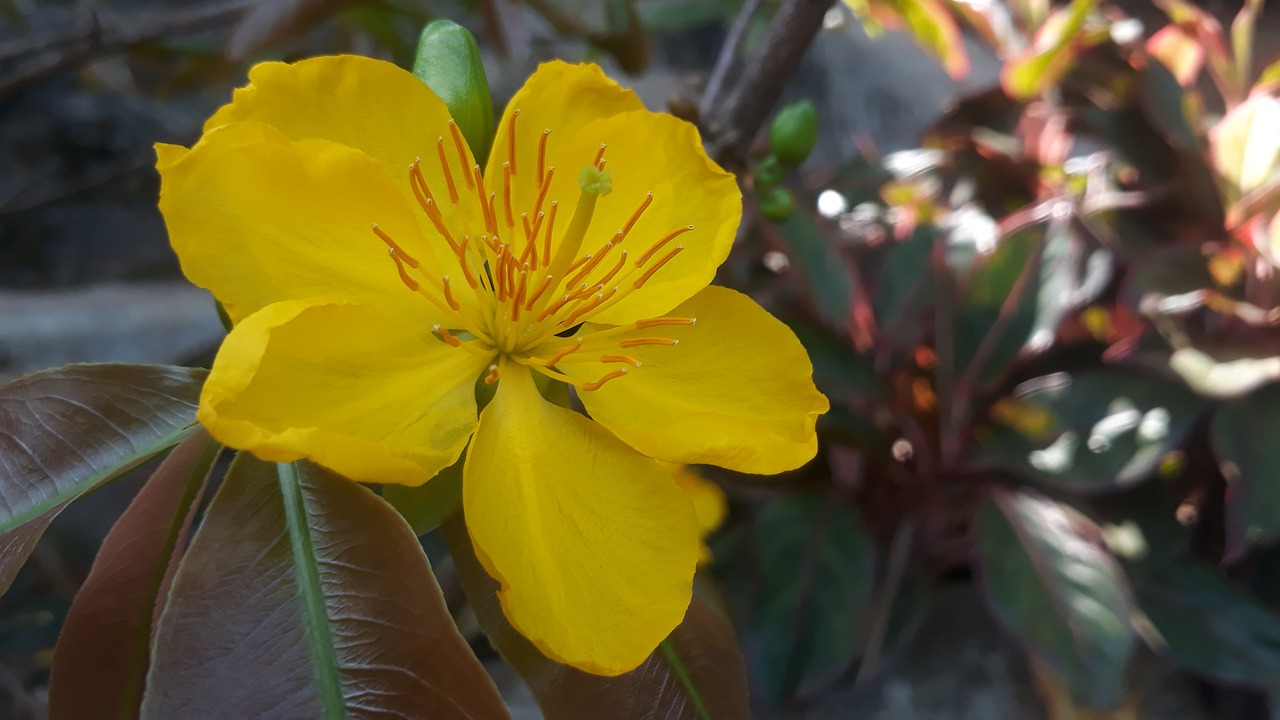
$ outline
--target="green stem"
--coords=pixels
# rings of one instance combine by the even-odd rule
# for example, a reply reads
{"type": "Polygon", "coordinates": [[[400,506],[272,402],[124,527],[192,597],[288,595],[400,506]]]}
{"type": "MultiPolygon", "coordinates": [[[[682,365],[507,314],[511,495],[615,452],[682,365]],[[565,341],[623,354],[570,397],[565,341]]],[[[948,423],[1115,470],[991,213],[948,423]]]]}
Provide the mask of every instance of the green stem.
{"type": "Polygon", "coordinates": [[[712,720],[711,716],[704,703],[687,669],[680,658],[671,645],[669,639],[664,639],[659,646],[662,650],[668,664],[681,683],[690,699],[693,703],[698,717],[702,720],[712,720]]]}

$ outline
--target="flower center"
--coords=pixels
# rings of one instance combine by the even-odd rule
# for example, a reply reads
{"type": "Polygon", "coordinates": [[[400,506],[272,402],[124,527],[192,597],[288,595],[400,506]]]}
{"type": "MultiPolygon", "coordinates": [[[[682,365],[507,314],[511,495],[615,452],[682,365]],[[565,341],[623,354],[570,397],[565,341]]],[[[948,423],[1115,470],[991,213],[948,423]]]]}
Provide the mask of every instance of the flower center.
{"type": "Polygon", "coordinates": [[[547,164],[546,151],[551,129],[541,132],[534,169],[537,191],[531,206],[517,215],[512,204],[512,186],[517,174],[515,127],[521,111],[515,110],[510,117],[500,188],[488,189],[479,165],[468,166],[465,142],[455,123],[450,121],[451,144],[442,136],[437,139],[437,154],[450,204],[458,205],[462,192],[475,193],[481,210],[483,231],[476,237],[452,232],[422,171],[421,157],[408,167],[409,184],[420,207],[455,257],[462,276],[460,280],[423,265],[375,224],[372,231],[385,243],[403,285],[429,300],[450,319],[449,325],[435,325],[433,334],[452,347],[493,359],[485,382],[496,382],[505,358],[590,392],[642,365],[627,349],[645,345],[677,346],[679,340],[661,335],[635,337],[631,331],[694,324],[695,318],[668,317],[648,319],[570,337],[560,336],[607,310],[644,285],[685,248],[672,242],[695,226],[678,227],[646,244],[630,235],[654,199],[648,192],[625,223],[601,244],[589,237],[598,199],[611,192],[611,176],[606,170],[605,143],[579,172],[579,194],[567,226],[557,243],[553,243],[560,201],[547,198],[557,168],[547,164]],[[620,365],[590,383],[575,379],[555,369],[562,364],[591,362],[620,365]]]}

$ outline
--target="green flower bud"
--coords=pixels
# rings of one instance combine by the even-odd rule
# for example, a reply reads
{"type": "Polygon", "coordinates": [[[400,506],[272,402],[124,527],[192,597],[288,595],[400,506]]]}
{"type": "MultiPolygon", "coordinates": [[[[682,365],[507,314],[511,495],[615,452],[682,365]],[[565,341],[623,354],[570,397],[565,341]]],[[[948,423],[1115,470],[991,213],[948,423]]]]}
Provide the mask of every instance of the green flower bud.
{"type": "Polygon", "coordinates": [[[781,223],[787,221],[794,213],[796,208],[793,196],[788,189],[780,187],[775,187],[761,193],[759,197],[759,206],[762,215],[770,221],[781,223]]]}
{"type": "Polygon", "coordinates": [[[815,105],[808,99],[787,105],[775,117],[770,128],[771,150],[783,164],[797,167],[806,159],[816,143],[817,127],[817,115],[815,105]]]}
{"type": "Polygon", "coordinates": [[[483,166],[486,162],[495,132],[495,121],[489,87],[476,40],[465,28],[449,20],[437,20],[428,24],[421,33],[412,72],[443,100],[470,147],[478,163],[483,166]]]}
{"type": "Polygon", "coordinates": [[[762,190],[776,186],[781,182],[785,174],[785,168],[776,155],[770,154],[761,161],[754,169],[755,179],[755,187],[762,190]]]}

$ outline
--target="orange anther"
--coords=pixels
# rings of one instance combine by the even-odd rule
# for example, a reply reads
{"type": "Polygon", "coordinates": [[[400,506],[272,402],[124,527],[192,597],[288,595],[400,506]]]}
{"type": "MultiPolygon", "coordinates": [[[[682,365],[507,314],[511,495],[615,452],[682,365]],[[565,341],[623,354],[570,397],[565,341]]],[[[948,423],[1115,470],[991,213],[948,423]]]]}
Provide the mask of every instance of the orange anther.
{"type": "Polygon", "coordinates": [[[638,208],[632,215],[619,233],[618,242],[621,242],[631,230],[639,219],[644,211],[649,207],[653,200],[652,192],[649,192],[638,208]]]}
{"type": "Polygon", "coordinates": [[[598,389],[610,380],[627,375],[627,368],[621,368],[612,371],[603,376],[599,379],[595,381],[582,384],[581,389],[588,391],[593,391],[598,389]]]}
{"type": "Polygon", "coordinates": [[[606,144],[602,143],[599,147],[598,151],[594,159],[591,164],[598,167],[602,161],[605,153],[606,148],[606,144]]]}
{"type": "Polygon", "coordinates": [[[489,366],[489,371],[483,381],[487,384],[491,384],[498,381],[499,377],[499,368],[497,364],[489,366]]]}
{"type": "Polygon", "coordinates": [[[415,269],[420,267],[418,261],[408,254],[386,233],[375,224],[372,227],[373,232],[388,246],[392,253],[406,264],[415,269]]]}
{"type": "Polygon", "coordinates": [[[569,326],[576,324],[577,320],[601,305],[606,300],[612,297],[616,292],[616,287],[611,293],[597,293],[591,300],[575,309],[563,323],[564,325],[569,326]]]}
{"type": "Polygon", "coordinates": [[[598,359],[603,363],[626,363],[636,367],[640,367],[641,363],[637,358],[627,355],[603,355],[598,359]]]}
{"type": "Polygon", "coordinates": [[[527,244],[531,240],[532,234],[532,227],[528,217],[528,213],[521,213],[521,220],[527,244]]]}
{"type": "Polygon", "coordinates": [[[647,269],[642,276],[634,281],[634,287],[639,288],[643,285],[662,267],[684,249],[684,245],[678,245],[647,269]]]}
{"type": "Polygon", "coordinates": [[[441,135],[438,139],[437,147],[439,159],[445,178],[451,202],[457,204],[459,197],[449,166],[444,147],[444,140],[441,135]]]}
{"type": "Polygon", "coordinates": [[[549,367],[555,365],[569,355],[581,348],[583,341],[578,338],[575,343],[571,343],[562,348],[555,354],[545,361],[545,365],[549,367]]]}
{"type": "MultiPolygon", "coordinates": [[[[585,263],[573,278],[567,282],[567,286],[571,287],[581,282],[595,269],[614,246],[614,242],[610,241],[605,244],[594,256],[587,256],[591,259],[585,263]]],[[[565,273],[572,272],[572,267],[565,273]]]]}
{"type": "Polygon", "coordinates": [[[451,333],[447,328],[437,324],[433,328],[436,333],[440,335],[441,339],[448,344],[454,347],[459,347],[462,345],[462,341],[451,333]]]}
{"type": "Polygon", "coordinates": [[[516,138],[515,134],[516,128],[516,121],[521,112],[520,109],[515,109],[510,116],[508,131],[508,162],[510,165],[512,175],[516,173],[516,138]]]}
{"type": "Polygon", "coordinates": [[[684,233],[694,229],[694,225],[689,225],[672,232],[665,236],[645,251],[645,252],[636,262],[637,267],[645,264],[652,256],[673,239],[684,233]]]}
{"type": "Polygon", "coordinates": [[[655,318],[640,320],[635,323],[636,329],[644,329],[659,326],[691,326],[696,324],[696,318],[670,317],[655,318]]]}
{"type": "Polygon", "coordinates": [[[678,345],[679,341],[675,339],[658,337],[645,337],[639,338],[625,339],[619,342],[619,346],[623,348],[628,348],[648,345],[671,346],[678,345]]]}
{"type": "Polygon", "coordinates": [[[469,241],[469,236],[464,236],[462,241],[459,246],[457,253],[458,260],[468,285],[473,289],[477,287],[477,282],[469,267],[466,251],[469,241]]]}
{"type": "Polygon", "coordinates": [[[433,196],[430,192],[420,168],[420,159],[409,165],[409,182],[416,199],[426,212],[427,210],[429,201],[433,201],[433,196]]]}
{"type": "Polygon", "coordinates": [[[622,269],[626,262],[628,255],[628,250],[622,250],[619,260],[611,270],[598,280],[597,284],[602,287],[608,284],[622,269]]]}
{"type": "Polygon", "coordinates": [[[449,276],[443,276],[442,283],[444,297],[447,303],[453,310],[457,311],[460,309],[460,305],[451,292],[449,276]]]}
{"type": "MultiPolygon", "coordinates": [[[[454,121],[450,120],[448,124],[453,138],[454,144],[459,160],[460,167],[465,169],[468,165],[468,161],[465,141],[459,129],[454,121]]],[[[464,171],[462,173],[467,184],[468,190],[474,188],[474,182],[470,174],[464,171]]]]}
{"type": "Polygon", "coordinates": [[[548,127],[542,133],[539,139],[539,144],[537,154],[537,181],[540,186],[544,182],[546,146],[548,138],[551,131],[548,127]]]}

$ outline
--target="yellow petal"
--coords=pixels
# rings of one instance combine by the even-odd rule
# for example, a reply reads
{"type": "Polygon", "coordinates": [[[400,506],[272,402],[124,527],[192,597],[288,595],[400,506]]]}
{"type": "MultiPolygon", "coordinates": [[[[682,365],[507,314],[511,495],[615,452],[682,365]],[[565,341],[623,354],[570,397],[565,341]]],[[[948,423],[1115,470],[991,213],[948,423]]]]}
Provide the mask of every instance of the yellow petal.
{"type": "Polygon", "coordinates": [[[456,461],[478,421],[473,385],[489,361],[440,342],[424,326],[384,315],[368,305],[291,301],[270,305],[240,322],[223,342],[203,391],[197,417],[217,440],[233,448],[248,450],[267,461],[286,462],[306,458],[360,482],[419,485],[456,461]]]}
{"type": "Polygon", "coordinates": [[[698,551],[697,525],[691,505],[669,474],[651,459],[643,457],[584,416],[553,405],[541,397],[527,368],[507,363],[493,401],[485,410],[467,457],[463,487],[464,513],[480,561],[501,586],[499,597],[509,621],[550,658],[600,675],[618,675],[639,665],[680,622],[689,603],[698,551]]]}
{"type": "MultiPolygon", "coordinates": [[[[272,62],[258,64],[249,71],[250,85],[236,91],[232,100],[206,122],[205,131],[230,123],[255,122],[268,123],[292,139],[322,139],[352,147],[382,163],[402,194],[413,204],[407,169],[416,159],[446,226],[457,241],[470,234],[474,241],[483,230],[483,218],[473,180],[468,180],[475,164],[474,155],[459,134],[461,153],[449,127],[450,117],[446,106],[421,80],[390,62],[350,55],[316,57],[291,64],[272,62]],[[458,200],[452,202],[439,153],[442,148],[458,200]]],[[[416,213],[426,235],[442,243],[424,214],[416,213]]]]}
{"type": "Polygon", "coordinates": [[[213,293],[237,322],[264,306],[278,301],[311,297],[343,297],[373,304],[390,313],[420,312],[435,318],[437,310],[401,282],[387,246],[371,231],[374,222],[428,268],[435,258],[406,202],[380,165],[356,150],[322,140],[292,141],[270,126],[257,123],[240,123],[212,130],[190,151],[165,145],[158,148],[161,183],[160,208],[186,277],[213,293]]]}
{"type": "MultiPolygon", "coordinates": [[[[650,202],[617,247],[609,249],[610,257],[583,281],[589,283],[606,275],[625,248],[630,256],[626,269],[609,281],[631,295],[594,318],[600,322],[616,324],[664,313],[706,286],[729,252],[741,215],[741,196],[734,178],[707,157],[695,126],[668,114],[647,112],[631,91],[621,89],[595,66],[549,63],[541,66],[507,107],[486,171],[492,188],[507,180],[503,165],[515,160],[511,183],[511,214],[517,226],[522,212],[536,217],[539,182],[538,150],[543,131],[548,129],[544,164],[556,168],[541,209],[548,213],[552,200],[558,203],[552,246],[554,252],[564,240],[580,196],[579,176],[583,168],[592,164],[604,143],[605,170],[610,174],[612,192],[599,198],[588,230],[576,256],[599,253],[629,222],[640,207],[650,202]],[[649,266],[637,268],[634,262],[670,234],[691,225],[695,228],[668,242],[649,257],[652,265],[680,244],[685,248],[634,292],[630,292],[649,266]],[[510,134],[513,111],[520,110],[510,134]]],[[[498,212],[505,217],[505,192],[498,192],[498,212]]]]}
{"type": "Polygon", "coordinates": [[[660,462],[672,475],[693,505],[701,534],[704,540],[700,547],[699,564],[706,563],[712,559],[711,553],[704,539],[721,526],[727,513],[727,501],[723,490],[716,484],[704,478],[687,466],[676,463],[660,462]]]}
{"type": "MultiPolygon", "coordinates": [[[[743,294],[713,285],[671,311],[672,316],[696,318],[696,325],[650,327],[610,338],[614,343],[641,337],[663,337],[679,340],[676,346],[649,345],[610,348],[605,354],[627,354],[642,364],[594,391],[578,393],[589,414],[642,453],[674,462],[715,465],[742,472],[775,473],[796,468],[814,457],[817,447],[815,422],[830,406],[813,384],[811,361],[792,331],[743,294]]],[[[559,370],[589,383],[619,366],[592,362],[575,362],[560,365],[559,370]]],[[[583,334],[599,328],[587,325],[583,334]]]]}

